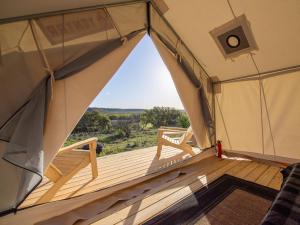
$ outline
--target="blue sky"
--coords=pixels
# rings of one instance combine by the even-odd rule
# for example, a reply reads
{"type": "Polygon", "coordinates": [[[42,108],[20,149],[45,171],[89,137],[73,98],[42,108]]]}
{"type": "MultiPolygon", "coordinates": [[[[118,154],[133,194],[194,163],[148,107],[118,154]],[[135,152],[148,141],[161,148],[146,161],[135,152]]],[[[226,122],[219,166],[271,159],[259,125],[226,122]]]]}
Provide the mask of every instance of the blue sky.
{"type": "Polygon", "coordinates": [[[178,109],[183,109],[183,107],[169,72],[162,60],[154,45],[148,35],[145,36],[131,53],[113,77],[91,104],[92,107],[123,108],[143,108],[148,109],[154,106],[165,106],[174,107],[178,109]]]}

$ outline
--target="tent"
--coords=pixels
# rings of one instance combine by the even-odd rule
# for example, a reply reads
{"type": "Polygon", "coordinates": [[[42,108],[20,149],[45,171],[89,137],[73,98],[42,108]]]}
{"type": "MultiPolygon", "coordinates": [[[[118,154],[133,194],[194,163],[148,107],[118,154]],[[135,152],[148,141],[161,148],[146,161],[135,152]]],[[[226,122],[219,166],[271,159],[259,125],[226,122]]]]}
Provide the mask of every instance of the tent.
{"type": "Polygon", "coordinates": [[[1,163],[0,181],[6,180],[0,187],[0,212],[8,212],[18,207],[26,197],[41,181],[43,173],[61,146],[94,98],[111,78],[134,47],[144,35],[150,35],[171,74],[177,90],[191,121],[191,125],[200,148],[209,148],[215,145],[216,140],[221,140],[226,151],[247,154],[257,157],[287,162],[292,162],[300,159],[299,145],[300,109],[298,102],[300,95],[300,54],[300,2],[296,0],[281,1],[277,0],[252,1],[222,0],[213,1],[203,0],[176,1],[172,0],[116,0],[60,1],[56,0],[44,2],[33,0],[26,1],[4,0],[0,2],[0,139],[1,163]]]}

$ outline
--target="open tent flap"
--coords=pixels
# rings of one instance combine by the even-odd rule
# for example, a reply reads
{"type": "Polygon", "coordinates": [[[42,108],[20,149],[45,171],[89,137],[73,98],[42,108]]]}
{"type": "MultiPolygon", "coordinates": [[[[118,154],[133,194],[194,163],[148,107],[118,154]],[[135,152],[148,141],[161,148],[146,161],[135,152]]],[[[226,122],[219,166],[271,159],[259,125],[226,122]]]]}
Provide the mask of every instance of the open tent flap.
{"type": "Polygon", "coordinates": [[[146,4],[136,3],[136,4],[88,10],[32,19],[25,21],[4,24],[0,26],[1,48],[1,87],[1,103],[7,107],[1,107],[0,114],[1,129],[0,133],[1,141],[1,180],[8,180],[1,187],[1,193],[0,210],[4,211],[18,206],[40,181],[46,168],[77,123],[91,102],[113,75],[128,55],[145,33],[146,15],[146,4]],[[12,179],[7,179],[8,175],[12,179]]]}
{"type": "Polygon", "coordinates": [[[157,48],[166,65],[168,67],[175,85],[183,104],[185,109],[189,116],[191,123],[192,129],[198,144],[203,148],[211,147],[211,143],[209,137],[209,133],[207,128],[205,125],[205,117],[203,117],[201,101],[202,99],[199,98],[199,89],[193,85],[194,84],[190,81],[185,72],[181,67],[177,60],[176,56],[172,54],[172,52],[164,45],[160,41],[157,37],[153,32],[152,37],[157,48]]]}
{"type": "Polygon", "coordinates": [[[194,134],[198,144],[202,148],[209,148],[214,144],[215,140],[214,133],[215,135],[213,116],[213,104],[212,85],[211,80],[192,54],[182,42],[182,40],[171,29],[163,18],[160,16],[155,8],[151,7],[151,27],[152,29],[151,36],[162,58],[169,70],[182,102],[191,122],[194,134]]]}

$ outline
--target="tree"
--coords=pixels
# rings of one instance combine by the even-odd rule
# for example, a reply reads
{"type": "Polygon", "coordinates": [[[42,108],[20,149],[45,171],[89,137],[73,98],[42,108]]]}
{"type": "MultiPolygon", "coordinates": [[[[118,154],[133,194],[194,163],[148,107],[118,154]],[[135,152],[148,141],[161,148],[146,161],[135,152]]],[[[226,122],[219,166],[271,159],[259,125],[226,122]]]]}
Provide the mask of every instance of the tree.
{"type": "Polygon", "coordinates": [[[156,128],[160,127],[161,126],[172,126],[176,125],[177,118],[181,115],[180,111],[173,108],[167,107],[154,107],[153,109],[147,110],[141,115],[141,124],[145,126],[150,123],[156,128]]]}
{"type": "Polygon", "coordinates": [[[187,113],[181,113],[179,117],[177,119],[177,126],[184,128],[188,128],[190,125],[189,119],[187,115],[185,114],[187,113]]]}
{"type": "Polygon", "coordinates": [[[86,112],[80,120],[73,132],[75,133],[84,132],[105,132],[103,133],[110,131],[111,127],[111,122],[109,118],[105,115],[95,111],[90,111],[92,112],[86,112]]]}

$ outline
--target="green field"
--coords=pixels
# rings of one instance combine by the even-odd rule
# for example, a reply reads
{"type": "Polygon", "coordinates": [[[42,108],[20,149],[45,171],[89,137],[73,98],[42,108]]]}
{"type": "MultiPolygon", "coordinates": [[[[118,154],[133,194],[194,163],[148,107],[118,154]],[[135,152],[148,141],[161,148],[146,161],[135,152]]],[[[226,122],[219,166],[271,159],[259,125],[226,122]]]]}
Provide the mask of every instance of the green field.
{"type": "Polygon", "coordinates": [[[100,142],[104,144],[104,147],[102,151],[98,156],[102,156],[106,155],[119,153],[121,152],[144,148],[148,147],[155,146],[157,142],[157,129],[146,129],[148,130],[135,131],[134,130],[129,138],[120,138],[114,134],[104,134],[88,135],[90,134],[82,135],[71,135],[67,140],[65,144],[65,146],[75,143],[79,141],[87,139],[91,137],[97,137],[100,142]]]}
{"type": "Polygon", "coordinates": [[[149,110],[137,109],[119,109],[115,108],[111,109],[107,108],[89,108],[77,125],[67,140],[64,145],[66,146],[93,137],[97,137],[99,142],[104,146],[101,153],[98,156],[113,154],[136,149],[140,149],[157,145],[157,129],[161,126],[170,126],[189,127],[189,120],[185,113],[181,110],[177,110],[173,108],[165,107],[155,107],[149,110]]]}

